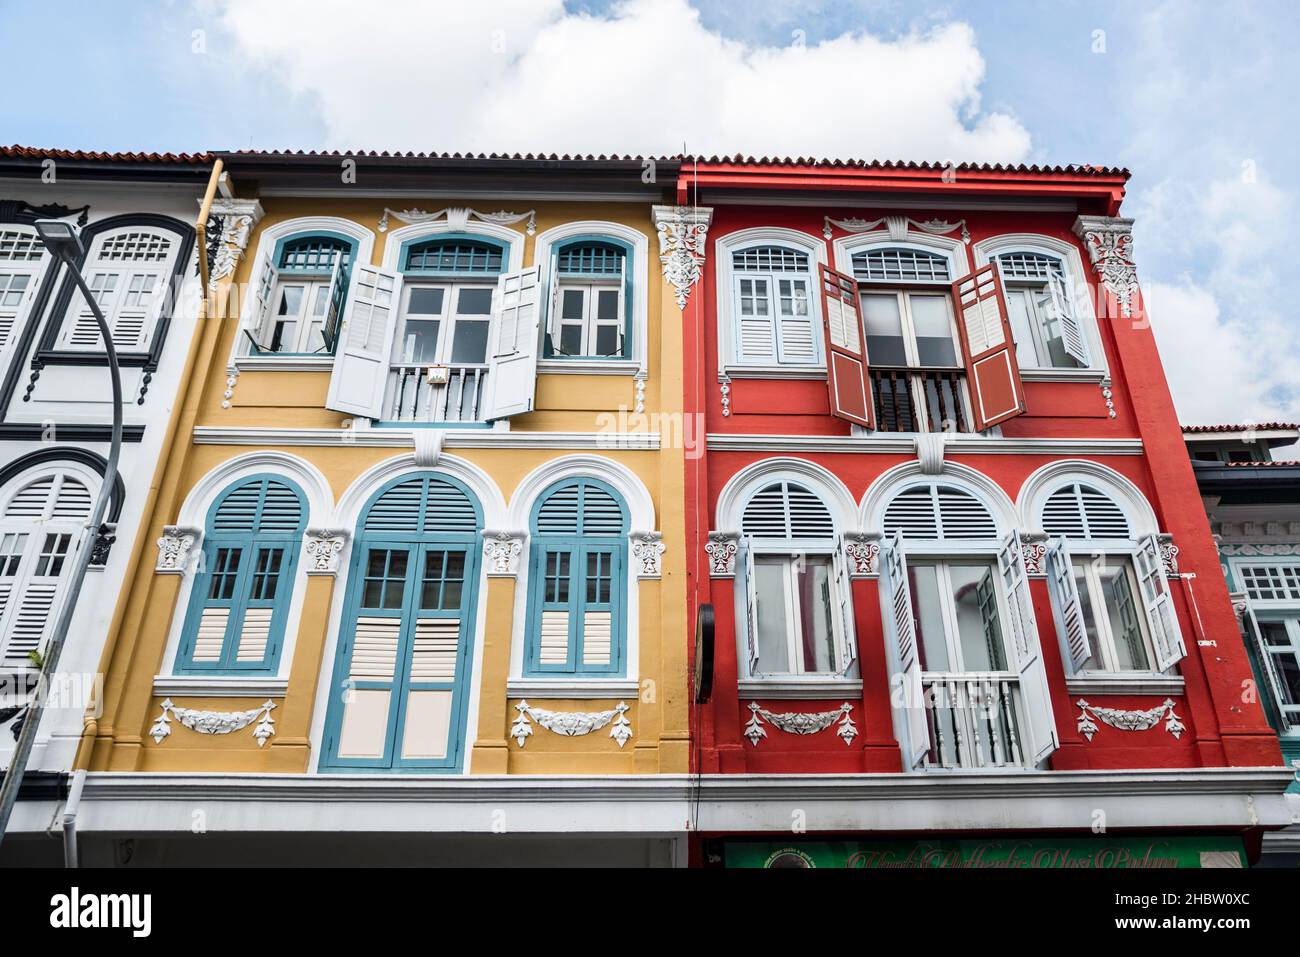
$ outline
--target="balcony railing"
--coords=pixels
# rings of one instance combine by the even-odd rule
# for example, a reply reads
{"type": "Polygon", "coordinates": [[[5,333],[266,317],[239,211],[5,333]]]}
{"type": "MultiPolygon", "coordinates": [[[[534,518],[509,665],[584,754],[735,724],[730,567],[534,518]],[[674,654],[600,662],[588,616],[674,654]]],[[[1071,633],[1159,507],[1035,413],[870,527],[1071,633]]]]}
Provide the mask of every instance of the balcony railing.
{"type": "Polygon", "coordinates": [[[966,432],[971,430],[963,399],[964,372],[953,369],[926,369],[878,367],[870,370],[874,395],[877,430],[885,432],[966,432]]]}
{"type": "Polygon", "coordinates": [[[1025,767],[1020,718],[1020,690],[1016,676],[1003,672],[971,672],[967,673],[925,673],[922,678],[930,737],[930,748],[925,760],[926,767],[963,768],[1025,767]]]}
{"type": "Polygon", "coordinates": [[[389,379],[387,409],[389,421],[418,422],[482,422],[484,390],[487,379],[487,370],[480,367],[451,367],[446,370],[447,382],[440,382],[438,367],[411,365],[401,365],[392,367],[389,379]]]}

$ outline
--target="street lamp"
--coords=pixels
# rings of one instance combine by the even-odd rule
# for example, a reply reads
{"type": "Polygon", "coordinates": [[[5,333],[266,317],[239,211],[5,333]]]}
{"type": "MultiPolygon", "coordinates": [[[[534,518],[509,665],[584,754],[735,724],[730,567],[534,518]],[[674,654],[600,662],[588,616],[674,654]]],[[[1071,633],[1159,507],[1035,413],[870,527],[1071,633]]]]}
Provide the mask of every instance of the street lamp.
{"type": "MultiPolygon", "coordinates": [[[[117,481],[123,426],[123,405],[119,364],[110,329],[99,305],[81,273],[79,266],[84,250],[77,232],[67,223],[57,220],[37,220],[34,228],[48,251],[68,272],[84,297],[98,324],[108,362],[113,400],[113,417],[110,448],[101,483],[89,523],[83,533],[72,568],[67,592],[60,606],[43,659],[34,697],[28,707],[0,792],[0,842],[4,837],[44,711],[44,700],[57,669],[71,621],[92,555],[95,538],[101,531],[113,489],[117,481]]],[[[76,867],[76,843],[65,851],[65,863],[76,867]]],[[[52,271],[51,280],[58,274],[52,271]]]]}

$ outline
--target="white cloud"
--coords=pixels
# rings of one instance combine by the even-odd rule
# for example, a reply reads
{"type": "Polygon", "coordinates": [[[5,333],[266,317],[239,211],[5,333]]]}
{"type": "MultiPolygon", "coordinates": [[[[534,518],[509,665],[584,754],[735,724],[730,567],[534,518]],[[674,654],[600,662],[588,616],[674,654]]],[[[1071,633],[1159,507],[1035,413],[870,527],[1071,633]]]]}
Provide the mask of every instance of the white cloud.
{"type": "Polygon", "coordinates": [[[470,4],[436,4],[406,0],[359,7],[351,0],[221,0],[221,21],[247,67],[272,71],[321,113],[331,145],[338,148],[675,154],[684,142],[690,152],[1016,162],[1028,156],[1031,136],[1012,115],[981,110],[979,92],[986,68],[969,26],[953,22],[886,41],[866,33],[845,34],[813,46],[762,46],[733,41],[705,28],[686,0],[628,0],[602,16],[566,13],[560,0],[483,0],[470,4]]]}

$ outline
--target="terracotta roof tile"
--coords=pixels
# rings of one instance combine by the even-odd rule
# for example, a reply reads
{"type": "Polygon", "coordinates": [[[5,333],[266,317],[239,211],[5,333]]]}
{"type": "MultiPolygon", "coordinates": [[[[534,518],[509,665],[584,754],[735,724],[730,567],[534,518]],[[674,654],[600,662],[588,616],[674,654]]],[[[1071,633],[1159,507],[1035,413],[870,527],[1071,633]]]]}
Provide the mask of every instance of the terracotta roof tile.
{"type": "Polygon", "coordinates": [[[1280,422],[1210,425],[1183,426],[1182,431],[1187,434],[1231,433],[1252,431],[1256,432],[1265,431],[1295,431],[1300,430],[1300,424],[1280,422]]]}
{"type": "Polygon", "coordinates": [[[205,165],[213,161],[210,153],[104,152],[31,147],[16,144],[11,146],[0,146],[0,158],[27,159],[60,159],[78,161],[153,163],[192,165],[205,165]]]}

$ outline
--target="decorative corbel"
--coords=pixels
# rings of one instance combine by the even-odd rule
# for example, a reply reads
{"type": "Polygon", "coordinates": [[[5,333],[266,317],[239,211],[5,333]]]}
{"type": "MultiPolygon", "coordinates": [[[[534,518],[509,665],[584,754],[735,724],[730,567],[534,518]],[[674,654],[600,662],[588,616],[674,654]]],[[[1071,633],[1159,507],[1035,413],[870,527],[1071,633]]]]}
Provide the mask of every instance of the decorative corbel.
{"type": "Polygon", "coordinates": [[[662,573],[661,568],[661,559],[666,547],[662,540],[662,533],[658,531],[632,531],[631,536],[631,551],[638,578],[660,578],[662,573]]]}
{"type": "Polygon", "coordinates": [[[1172,578],[1179,576],[1178,558],[1180,550],[1173,540],[1173,536],[1168,533],[1160,533],[1157,537],[1160,550],[1160,556],[1167,577],[1172,578]]]}
{"type": "Polygon", "coordinates": [[[191,553],[201,539],[202,531],[197,528],[170,525],[164,527],[163,534],[156,542],[159,552],[155,568],[156,573],[169,574],[184,574],[191,562],[191,553]]]}
{"type": "Polygon", "coordinates": [[[1132,219],[1119,217],[1079,216],[1074,225],[1074,231],[1083,241],[1093,267],[1107,289],[1114,297],[1119,308],[1119,317],[1132,316],[1133,299],[1138,289],[1135,264],[1133,260],[1132,219]]]}
{"type": "Polygon", "coordinates": [[[211,281],[215,282],[233,274],[239,260],[245,253],[251,233],[263,217],[264,211],[258,199],[219,199],[212,202],[208,224],[210,238],[210,247],[207,251],[211,281]]]}
{"type": "Polygon", "coordinates": [[[486,567],[486,574],[490,577],[513,577],[518,575],[520,559],[526,539],[526,533],[521,531],[493,530],[484,530],[484,555],[486,567]]]}
{"type": "Polygon", "coordinates": [[[339,571],[341,554],[345,547],[349,537],[348,532],[341,530],[317,529],[308,529],[304,547],[306,558],[306,575],[336,575],[339,571]]]}
{"type": "Polygon", "coordinates": [[[739,548],[739,536],[738,532],[710,531],[705,546],[705,550],[709,560],[710,576],[714,578],[734,577],[736,569],[736,559],[739,548]]]}
{"type": "Polygon", "coordinates": [[[1048,537],[1045,532],[1020,532],[1021,550],[1026,573],[1030,577],[1046,577],[1045,561],[1048,537]]]}
{"type": "Polygon", "coordinates": [[[882,535],[878,532],[846,532],[843,536],[843,546],[850,576],[854,578],[866,578],[879,576],[879,559],[882,535]]]}
{"type": "Polygon", "coordinates": [[[95,569],[102,569],[107,563],[111,549],[116,540],[117,524],[110,522],[105,522],[100,525],[93,538],[91,547],[90,568],[95,569]]]}
{"type": "Polygon", "coordinates": [[[915,440],[915,449],[921,473],[927,475],[939,475],[943,472],[945,448],[947,441],[947,433],[942,432],[932,433],[919,433],[915,440]]]}
{"type": "Polygon", "coordinates": [[[664,276],[676,289],[676,301],[680,310],[684,310],[692,287],[701,278],[705,254],[706,237],[713,210],[709,207],[697,207],[654,205],[651,211],[658,236],[661,262],[664,276]]]}

